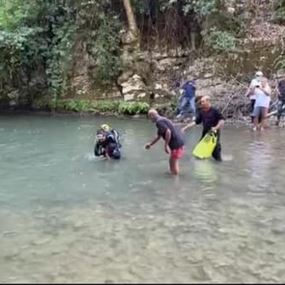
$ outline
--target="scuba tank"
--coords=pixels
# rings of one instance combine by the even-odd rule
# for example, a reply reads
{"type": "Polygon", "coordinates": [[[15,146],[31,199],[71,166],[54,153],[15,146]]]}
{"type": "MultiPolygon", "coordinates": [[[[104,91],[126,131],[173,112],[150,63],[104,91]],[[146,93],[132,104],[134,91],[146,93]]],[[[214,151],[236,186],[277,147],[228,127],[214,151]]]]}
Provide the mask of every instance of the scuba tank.
{"type": "Polygon", "coordinates": [[[116,146],[120,148],[121,146],[120,141],[120,137],[118,132],[114,129],[112,129],[107,136],[107,138],[111,139],[111,140],[118,145],[116,146]]]}
{"type": "Polygon", "coordinates": [[[121,152],[120,148],[122,147],[120,141],[120,137],[118,132],[114,129],[112,129],[107,136],[107,138],[109,142],[112,146],[113,150],[112,151],[111,157],[114,159],[120,159],[121,157],[121,152]]]}

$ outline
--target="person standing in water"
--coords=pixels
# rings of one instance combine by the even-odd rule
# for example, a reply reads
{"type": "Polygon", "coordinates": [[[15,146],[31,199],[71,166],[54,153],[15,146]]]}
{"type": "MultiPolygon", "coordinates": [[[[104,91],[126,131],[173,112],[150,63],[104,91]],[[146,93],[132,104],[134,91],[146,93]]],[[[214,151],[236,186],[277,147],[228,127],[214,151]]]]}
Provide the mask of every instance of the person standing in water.
{"type": "Polygon", "coordinates": [[[162,138],[163,138],[165,142],[164,147],[165,152],[169,155],[169,166],[171,174],[175,175],[179,175],[179,159],[183,158],[184,150],[184,143],[183,136],[180,130],[176,128],[172,122],[168,119],[164,117],[159,115],[155,109],[150,109],[148,113],[148,117],[150,118],[152,122],[156,124],[157,130],[157,135],[155,139],[145,145],[145,149],[149,149],[162,138]]]}
{"type": "Polygon", "coordinates": [[[182,132],[184,132],[188,129],[193,127],[194,126],[202,123],[203,124],[203,128],[202,135],[200,140],[202,140],[205,135],[210,131],[212,131],[216,133],[217,137],[217,143],[215,148],[212,154],[213,158],[218,161],[222,161],[221,152],[220,133],[220,129],[223,127],[224,123],[224,118],[222,114],[215,108],[212,107],[210,101],[210,97],[208,96],[203,96],[200,101],[200,109],[197,116],[196,120],[185,126],[182,130],[182,132]]]}
{"type": "Polygon", "coordinates": [[[271,89],[268,82],[267,78],[263,77],[260,82],[260,84],[255,87],[255,91],[256,97],[253,114],[254,119],[253,124],[254,124],[253,131],[255,131],[258,129],[262,130],[267,126],[266,121],[268,111],[270,103],[271,98],[270,97],[271,93],[271,89]]]}
{"type": "Polygon", "coordinates": [[[262,71],[258,71],[255,73],[255,77],[251,80],[250,86],[249,86],[245,95],[250,98],[250,113],[252,124],[254,121],[254,113],[253,115],[254,109],[256,98],[256,87],[260,86],[261,80],[263,76],[263,72],[262,71]]]}

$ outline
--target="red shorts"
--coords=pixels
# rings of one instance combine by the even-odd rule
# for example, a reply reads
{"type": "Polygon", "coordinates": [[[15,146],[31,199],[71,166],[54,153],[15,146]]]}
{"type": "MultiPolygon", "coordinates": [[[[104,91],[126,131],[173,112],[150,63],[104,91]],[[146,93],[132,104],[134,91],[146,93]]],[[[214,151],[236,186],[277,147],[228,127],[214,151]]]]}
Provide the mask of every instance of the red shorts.
{"type": "Polygon", "coordinates": [[[184,148],[183,146],[181,147],[180,148],[171,150],[171,158],[175,160],[181,159],[183,157],[184,153],[184,148]]]}

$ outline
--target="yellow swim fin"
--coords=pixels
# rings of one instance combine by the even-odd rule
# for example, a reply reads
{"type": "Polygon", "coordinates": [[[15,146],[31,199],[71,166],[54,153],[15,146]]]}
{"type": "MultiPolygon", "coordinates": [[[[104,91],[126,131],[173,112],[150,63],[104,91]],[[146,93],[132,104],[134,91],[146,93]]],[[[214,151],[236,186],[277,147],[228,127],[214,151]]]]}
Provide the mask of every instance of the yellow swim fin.
{"type": "Polygon", "coordinates": [[[217,143],[217,136],[215,133],[211,132],[208,132],[204,137],[195,147],[192,153],[194,156],[200,159],[204,159],[209,158],[211,157],[214,149],[217,143]]]}

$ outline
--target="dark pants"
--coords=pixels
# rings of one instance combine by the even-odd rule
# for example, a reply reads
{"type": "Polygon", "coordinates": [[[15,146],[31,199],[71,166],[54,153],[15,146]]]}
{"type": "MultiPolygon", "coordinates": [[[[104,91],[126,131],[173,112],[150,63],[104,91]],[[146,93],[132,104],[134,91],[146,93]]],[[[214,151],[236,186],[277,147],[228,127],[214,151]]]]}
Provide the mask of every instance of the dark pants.
{"type": "Polygon", "coordinates": [[[212,154],[212,157],[217,161],[222,161],[221,154],[221,146],[220,141],[218,141],[216,146],[212,154]]]}
{"type": "Polygon", "coordinates": [[[257,100],[254,99],[249,100],[251,101],[250,106],[250,113],[252,124],[254,119],[254,118],[253,114],[255,102],[257,100]]]}
{"type": "Polygon", "coordinates": [[[277,121],[279,122],[283,112],[284,112],[283,108],[285,105],[285,101],[281,100],[279,100],[277,110],[277,121]]]}

